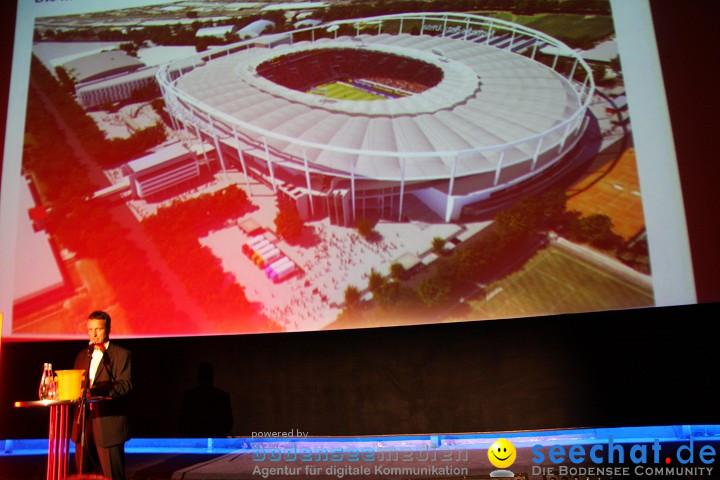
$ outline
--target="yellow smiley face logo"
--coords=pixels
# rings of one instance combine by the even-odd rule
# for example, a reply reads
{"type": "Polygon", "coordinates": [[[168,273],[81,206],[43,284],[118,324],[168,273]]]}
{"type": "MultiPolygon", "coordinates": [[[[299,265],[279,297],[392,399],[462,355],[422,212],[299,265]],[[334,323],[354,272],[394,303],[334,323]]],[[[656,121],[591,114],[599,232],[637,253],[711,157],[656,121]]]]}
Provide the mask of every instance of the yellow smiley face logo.
{"type": "Polygon", "coordinates": [[[505,439],[499,439],[493,443],[488,451],[488,457],[491,464],[498,468],[506,468],[513,464],[516,458],[516,449],[512,443],[505,439]]]}

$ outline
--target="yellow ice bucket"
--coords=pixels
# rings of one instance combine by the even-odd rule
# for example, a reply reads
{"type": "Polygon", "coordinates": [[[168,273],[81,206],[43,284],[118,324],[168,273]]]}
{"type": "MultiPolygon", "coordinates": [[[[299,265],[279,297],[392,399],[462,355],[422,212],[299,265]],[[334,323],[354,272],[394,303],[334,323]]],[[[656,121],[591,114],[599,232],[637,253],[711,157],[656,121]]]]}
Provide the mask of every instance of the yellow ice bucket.
{"type": "Polygon", "coordinates": [[[57,370],[55,380],[57,383],[57,400],[73,400],[81,398],[82,384],[82,378],[85,370],[80,369],[74,369],[72,370],[57,370]]]}

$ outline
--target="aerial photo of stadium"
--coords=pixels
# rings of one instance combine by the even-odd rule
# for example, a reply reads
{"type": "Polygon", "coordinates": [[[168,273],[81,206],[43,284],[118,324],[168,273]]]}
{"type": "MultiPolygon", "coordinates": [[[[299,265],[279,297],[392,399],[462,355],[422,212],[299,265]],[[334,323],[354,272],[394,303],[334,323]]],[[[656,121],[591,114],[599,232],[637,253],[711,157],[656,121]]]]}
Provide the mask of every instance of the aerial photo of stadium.
{"type": "Polygon", "coordinates": [[[580,12],[517,14],[506,11],[377,13],[361,2],[197,2],[182,0],[172,4],[36,18],[20,181],[27,187],[19,219],[30,241],[18,242],[16,258],[48,258],[29,283],[21,281],[29,270],[17,269],[13,301],[13,319],[4,323],[9,335],[74,337],[83,334],[82,311],[102,307],[112,312],[115,335],[188,335],[303,331],[495,319],[653,305],[653,296],[643,211],[622,76],[609,6],[599,2],[580,12]],[[164,319],[147,322],[160,309],[164,319]],[[573,30],[577,38],[555,38],[573,30]]]}
{"type": "Polygon", "coordinates": [[[304,210],[332,212],[339,224],[350,225],[373,209],[384,218],[402,219],[404,196],[410,192],[447,221],[458,218],[463,207],[538,174],[562,159],[584,133],[587,108],[595,90],[591,71],[582,58],[560,42],[540,32],[502,20],[463,14],[408,14],[348,20],[267,37],[264,43],[248,42],[180,61],[194,64],[189,72],[171,62],[157,73],[168,108],[180,125],[202,133],[216,144],[226,161],[257,170],[277,190],[308,203],[304,210]],[[538,49],[550,45],[564,50],[575,62],[570,73],[562,73],[533,59],[538,49]],[[361,92],[351,99],[338,94],[338,85],[361,92]],[[411,28],[419,28],[434,35],[412,35],[411,28]]]}

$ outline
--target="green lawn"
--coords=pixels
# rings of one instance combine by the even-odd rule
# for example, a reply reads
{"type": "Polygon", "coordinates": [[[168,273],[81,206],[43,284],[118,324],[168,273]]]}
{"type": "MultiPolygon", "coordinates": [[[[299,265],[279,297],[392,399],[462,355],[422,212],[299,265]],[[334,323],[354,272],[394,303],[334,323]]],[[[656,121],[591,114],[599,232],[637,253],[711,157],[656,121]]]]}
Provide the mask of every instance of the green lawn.
{"type": "Polygon", "coordinates": [[[611,16],[556,15],[558,14],[545,14],[538,15],[521,20],[519,22],[531,28],[541,31],[558,39],[572,45],[576,40],[589,40],[596,41],[605,38],[614,33],[614,26],[611,16]]]}
{"type": "Polygon", "coordinates": [[[369,100],[382,100],[384,97],[370,93],[347,84],[336,82],[327,84],[319,85],[309,92],[318,95],[330,98],[344,100],[356,100],[360,101],[369,100]]]}
{"type": "MultiPolygon", "coordinates": [[[[611,16],[594,15],[558,14],[516,15],[510,12],[484,11],[474,11],[470,13],[516,23],[538,30],[573,46],[578,43],[597,42],[614,33],[614,26],[611,16]]],[[[403,33],[419,32],[421,21],[406,20],[403,24],[403,33]]],[[[397,33],[399,25],[389,23],[383,26],[383,31],[387,33],[397,33]]]]}
{"type": "Polygon", "coordinates": [[[486,16],[516,23],[538,30],[573,46],[580,42],[597,42],[614,33],[614,26],[611,16],[580,15],[574,14],[556,14],[518,15],[507,12],[473,12],[479,15],[486,16]]]}
{"type": "Polygon", "coordinates": [[[600,269],[555,247],[548,247],[538,252],[519,270],[487,287],[484,296],[468,300],[467,304],[472,308],[463,316],[469,319],[488,319],[518,317],[601,310],[633,308],[653,305],[652,293],[600,269]]]}

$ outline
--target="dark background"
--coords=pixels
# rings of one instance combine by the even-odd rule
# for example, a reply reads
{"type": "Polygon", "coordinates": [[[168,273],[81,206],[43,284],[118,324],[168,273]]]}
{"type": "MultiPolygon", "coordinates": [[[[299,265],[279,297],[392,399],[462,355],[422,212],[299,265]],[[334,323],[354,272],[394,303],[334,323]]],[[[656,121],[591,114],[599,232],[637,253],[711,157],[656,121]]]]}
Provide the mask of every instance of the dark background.
{"type": "MultiPolygon", "coordinates": [[[[230,393],[235,418],[234,435],[248,435],[254,431],[307,431],[311,435],[346,435],[461,432],[572,427],[720,423],[720,414],[711,389],[717,381],[718,366],[716,324],[720,306],[719,254],[720,232],[718,189],[718,79],[716,29],[720,5],[712,0],[688,2],[651,1],[682,183],[699,305],[644,309],[487,322],[362,330],[240,336],[122,340],[134,355],[133,434],[139,437],[176,436],[181,394],[195,385],[195,368],[205,360],[215,365],[216,386],[230,393]]],[[[84,342],[3,343],[0,371],[0,438],[39,438],[47,435],[44,412],[12,409],[12,401],[34,399],[42,363],[51,360],[56,368],[69,368],[84,342]]],[[[0,33],[0,85],[3,120],[8,92],[14,5],[3,6],[0,33]]]]}
{"type": "MultiPolygon", "coordinates": [[[[178,419],[183,391],[195,386],[196,365],[206,360],[215,366],[216,386],[230,393],[235,417],[234,435],[248,436],[254,431],[306,431],[313,435],[351,435],[464,432],[594,426],[718,423],[716,384],[717,347],[712,335],[702,334],[713,308],[692,306],[539,318],[416,327],[223,337],[119,340],[133,352],[135,394],[131,419],[135,437],[178,436],[178,419]]],[[[35,398],[43,361],[52,361],[55,368],[69,368],[85,341],[34,344],[12,343],[3,345],[2,376],[5,387],[1,417],[6,420],[0,438],[43,437],[46,433],[45,412],[11,409],[10,400],[35,398]]]]}

